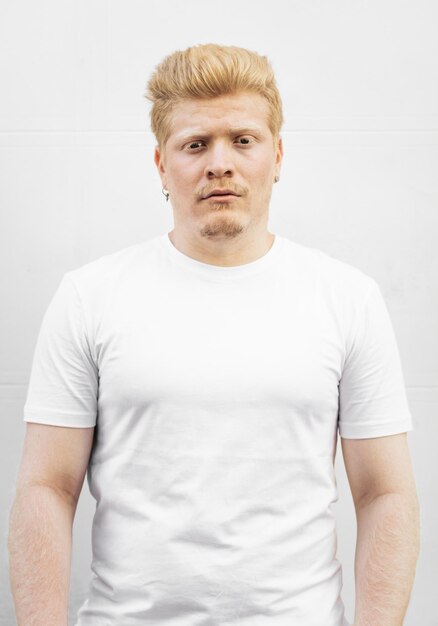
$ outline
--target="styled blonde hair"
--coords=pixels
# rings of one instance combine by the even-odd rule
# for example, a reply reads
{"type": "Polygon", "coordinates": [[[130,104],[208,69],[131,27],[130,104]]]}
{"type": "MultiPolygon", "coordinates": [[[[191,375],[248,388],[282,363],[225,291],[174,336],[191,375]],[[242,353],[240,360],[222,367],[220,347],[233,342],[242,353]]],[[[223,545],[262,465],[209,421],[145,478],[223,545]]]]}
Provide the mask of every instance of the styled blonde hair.
{"type": "Polygon", "coordinates": [[[165,144],[170,136],[171,114],[174,106],[180,102],[189,99],[210,98],[245,90],[254,92],[266,98],[269,108],[269,116],[268,123],[274,138],[278,136],[283,123],[282,104],[272,68],[267,58],[257,53],[240,47],[211,44],[204,44],[191,47],[183,51],[176,51],[166,57],[155,69],[148,82],[145,97],[153,103],[150,113],[152,130],[161,149],[165,144]]]}

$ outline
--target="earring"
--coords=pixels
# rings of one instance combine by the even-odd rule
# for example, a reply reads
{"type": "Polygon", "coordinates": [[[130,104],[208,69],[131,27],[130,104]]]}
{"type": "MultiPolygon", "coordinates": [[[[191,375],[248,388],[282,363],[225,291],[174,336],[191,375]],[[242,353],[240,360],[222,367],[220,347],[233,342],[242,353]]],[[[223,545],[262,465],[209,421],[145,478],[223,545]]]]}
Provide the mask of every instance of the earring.
{"type": "Polygon", "coordinates": [[[279,180],[279,176],[276,175],[274,178],[274,182],[276,183],[279,182],[280,178],[279,180]]]}
{"type": "Polygon", "coordinates": [[[162,192],[163,194],[166,198],[166,203],[169,199],[169,195],[170,195],[168,191],[164,188],[162,188],[162,192]]]}

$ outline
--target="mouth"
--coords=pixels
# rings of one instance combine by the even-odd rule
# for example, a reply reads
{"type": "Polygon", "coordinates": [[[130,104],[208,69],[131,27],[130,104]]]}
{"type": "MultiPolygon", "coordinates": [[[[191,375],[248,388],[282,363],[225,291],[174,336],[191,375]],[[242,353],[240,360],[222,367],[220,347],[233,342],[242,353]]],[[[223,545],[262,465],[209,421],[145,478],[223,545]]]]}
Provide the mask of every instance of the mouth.
{"type": "Polygon", "coordinates": [[[230,190],[213,190],[213,191],[204,197],[203,200],[211,199],[218,200],[225,200],[240,197],[235,193],[230,190]]]}

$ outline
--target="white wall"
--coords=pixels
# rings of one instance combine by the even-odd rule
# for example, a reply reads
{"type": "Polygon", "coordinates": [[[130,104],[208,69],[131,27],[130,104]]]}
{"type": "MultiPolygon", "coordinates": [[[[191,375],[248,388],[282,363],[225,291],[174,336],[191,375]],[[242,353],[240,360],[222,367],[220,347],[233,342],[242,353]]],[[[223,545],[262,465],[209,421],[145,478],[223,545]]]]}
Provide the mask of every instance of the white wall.
{"type": "MultiPolygon", "coordinates": [[[[15,624],[7,574],[7,524],[25,427],[22,414],[34,346],[42,316],[63,273],[97,257],[172,229],[171,204],[166,205],[152,159],[154,140],[149,130],[148,105],[142,94],[153,67],[168,53],[198,43],[213,42],[245,46],[270,57],[283,95],[285,156],[280,184],[274,186],[269,230],[325,251],[373,276],[382,288],[397,337],[415,429],[409,436],[422,510],[422,549],[405,626],[438,626],[438,611],[435,601],[438,572],[438,511],[436,493],[438,423],[437,243],[438,209],[438,3],[431,0],[345,0],[225,1],[211,4],[201,0],[39,0],[3,0],[0,6],[0,220],[0,294],[0,403],[2,430],[0,457],[1,495],[0,625],[15,624]]],[[[353,621],[355,518],[339,445],[337,454],[339,557],[344,565],[344,600],[349,621],[353,621]]],[[[85,481],[75,523],[71,595],[71,619],[86,593],[89,573],[91,526],[94,504],[85,481]]]]}

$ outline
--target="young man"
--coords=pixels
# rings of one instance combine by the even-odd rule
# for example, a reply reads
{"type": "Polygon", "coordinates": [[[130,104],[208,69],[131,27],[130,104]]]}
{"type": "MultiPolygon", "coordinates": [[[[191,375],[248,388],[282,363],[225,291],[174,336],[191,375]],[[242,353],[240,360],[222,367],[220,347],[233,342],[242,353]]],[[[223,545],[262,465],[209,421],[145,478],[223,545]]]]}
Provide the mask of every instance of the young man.
{"type": "Polygon", "coordinates": [[[281,100],[268,59],[241,48],[203,45],[169,55],[150,78],[147,95],[152,101],[152,127],[158,142],[154,159],[174,215],[174,230],[104,257],[66,273],[48,308],[38,337],[25,409],[27,430],[9,536],[11,581],[19,624],[67,625],[72,522],[85,474],[97,506],[93,522],[93,562],[89,593],[78,614],[76,626],[164,624],[179,626],[345,626],[341,567],[336,558],[336,531],[332,506],[337,498],[334,464],[338,429],[358,522],[355,626],[401,626],[409,600],[418,552],[418,503],[406,436],[412,425],[395,337],[379,287],[370,276],[315,249],[305,247],[266,230],[272,186],[279,179],[283,150],[280,135],[282,120],[281,100]]]}

